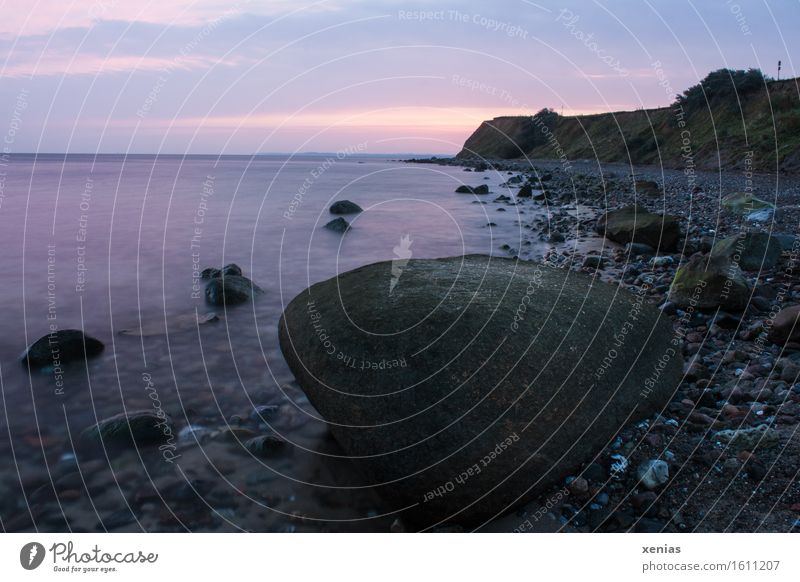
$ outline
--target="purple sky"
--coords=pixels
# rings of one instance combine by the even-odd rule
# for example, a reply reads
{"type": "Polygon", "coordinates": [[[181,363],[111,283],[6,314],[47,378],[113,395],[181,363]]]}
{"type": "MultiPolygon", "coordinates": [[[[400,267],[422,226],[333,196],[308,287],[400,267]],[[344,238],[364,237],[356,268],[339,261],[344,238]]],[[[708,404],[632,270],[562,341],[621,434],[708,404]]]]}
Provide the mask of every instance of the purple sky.
{"type": "Polygon", "coordinates": [[[455,153],[481,120],[504,114],[530,113],[547,106],[566,113],[597,112],[667,105],[673,92],[682,91],[714,69],[758,67],[775,77],[778,58],[783,61],[782,77],[795,77],[800,3],[792,1],[658,0],[535,2],[524,0],[471,1],[307,0],[142,0],[0,0],[0,131],[4,152],[211,153],[242,154],[257,152],[331,151],[358,148],[369,153],[398,152],[455,153]]]}

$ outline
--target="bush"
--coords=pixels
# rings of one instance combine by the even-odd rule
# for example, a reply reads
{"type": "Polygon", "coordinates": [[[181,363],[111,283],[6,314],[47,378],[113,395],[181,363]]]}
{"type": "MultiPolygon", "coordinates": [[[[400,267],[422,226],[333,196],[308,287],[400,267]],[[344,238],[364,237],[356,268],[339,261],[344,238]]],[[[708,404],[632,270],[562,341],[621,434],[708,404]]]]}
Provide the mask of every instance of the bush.
{"type": "Polygon", "coordinates": [[[678,96],[676,102],[687,108],[694,108],[701,107],[716,101],[733,97],[764,87],[767,79],[759,69],[753,68],[746,70],[719,69],[708,74],[700,83],[689,88],[682,95],[678,96]]]}

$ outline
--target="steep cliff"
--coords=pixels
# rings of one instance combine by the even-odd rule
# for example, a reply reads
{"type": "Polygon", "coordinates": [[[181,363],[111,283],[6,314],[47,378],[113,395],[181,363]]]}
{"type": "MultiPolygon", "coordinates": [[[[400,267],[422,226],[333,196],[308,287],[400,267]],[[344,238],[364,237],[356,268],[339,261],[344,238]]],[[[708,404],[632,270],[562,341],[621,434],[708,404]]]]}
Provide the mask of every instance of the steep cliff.
{"type": "Polygon", "coordinates": [[[768,81],[760,86],[728,95],[704,98],[702,104],[695,102],[677,102],[669,107],[653,109],[578,116],[561,116],[549,111],[545,119],[534,116],[500,117],[484,122],[466,141],[458,158],[513,159],[526,157],[533,159],[597,159],[601,161],[640,164],[661,164],[671,168],[724,169],[745,167],[745,159],[751,159],[754,170],[800,172],[800,89],[797,78],[783,81],[768,81]]]}

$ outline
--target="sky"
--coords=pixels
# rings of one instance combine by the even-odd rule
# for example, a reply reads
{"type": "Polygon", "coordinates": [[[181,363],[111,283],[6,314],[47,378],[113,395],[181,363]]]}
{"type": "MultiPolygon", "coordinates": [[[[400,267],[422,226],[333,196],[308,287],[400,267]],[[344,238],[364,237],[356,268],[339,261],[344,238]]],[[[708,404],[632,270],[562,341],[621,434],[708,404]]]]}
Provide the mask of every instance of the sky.
{"type": "Polygon", "coordinates": [[[666,106],[678,94],[716,68],[757,68],[777,77],[777,60],[782,60],[781,78],[797,77],[800,7],[798,0],[576,0],[560,2],[519,0],[447,1],[397,0],[0,0],[0,146],[4,154],[24,152],[226,154],[357,151],[368,153],[407,153],[454,154],[481,121],[502,115],[531,114],[546,106],[567,115],[666,106]]]}

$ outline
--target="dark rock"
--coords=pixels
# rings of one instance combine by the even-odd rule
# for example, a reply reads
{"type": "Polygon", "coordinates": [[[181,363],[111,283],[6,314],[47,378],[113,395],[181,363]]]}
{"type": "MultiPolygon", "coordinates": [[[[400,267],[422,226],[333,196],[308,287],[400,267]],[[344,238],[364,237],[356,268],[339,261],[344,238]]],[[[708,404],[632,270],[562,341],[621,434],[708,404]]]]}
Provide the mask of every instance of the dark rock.
{"type": "Polygon", "coordinates": [[[456,193],[474,194],[478,194],[480,195],[489,193],[489,188],[487,184],[483,184],[478,186],[472,187],[465,185],[460,186],[456,189],[456,193]]]}
{"type": "Polygon", "coordinates": [[[201,273],[201,278],[205,280],[210,280],[208,279],[216,278],[221,276],[221,270],[216,268],[205,268],[201,273]]]}
{"type": "Polygon", "coordinates": [[[206,285],[205,294],[207,302],[213,305],[220,306],[224,305],[229,306],[243,303],[251,299],[257,294],[263,291],[249,279],[243,276],[231,275],[211,279],[206,285]]]}
{"type": "Polygon", "coordinates": [[[268,457],[283,453],[288,445],[285,440],[274,435],[263,435],[248,440],[244,444],[245,448],[254,455],[260,457],[268,457]]]}
{"type": "Polygon", "coordinates": [[[680,228],[677,219],[669,215],[659,215],[651,213],[641,206],[630,206],[616,210],[608,212],[597,221],[596,231],[613,241],[623,244],[632,242],[645,244],[657,250],[672,250],[676,248],[680,235],[680,228]]]}
{"type": "Polygon", "coordinates": [[[603,269],[605,265],[605,259],[601,256],[591,255],[584,258],[583,267],[594,269],[603,269]]]}
{"type": "Polygon", "coordinates": [[[668,359],[655,375],[651,372],[670,345],[672,334],[668,319],[650,305],[637,303],[635,296],[584,274],[529,262],[476,256],[408,261],[402,283],[389,295],[392,261],[365,266],[313,286],[289,303],[279,325],[280,346],[292,371],[346,453],[361,468],[392,507],[413,507],[405,517],[420,525],[436,523],[475,523],[498,515],[563,481],[608,442],[625,422],[647,417],[666,403],[681,380],[681,358],[668,359]],[[606,338],[625,323],[635,305],[637,320],[612,366],[597,372],[608,353],[606,338]],[[522,302],[532,279],[538,281],[534,301],[522,302]],[[347,357],[355,358],[356,366],[343,364],[347,357]],[[360,358],[370,360],[363,370],[360,358]]]}
{"type": "Polygon", "coordinates": [[[630,253],[631,256],[635,256],[642,255],[646,256],[653,255],[656,253],[655,249],[649,245],[641,243],[627,243],[624,249],[625,253],[630,253]]]}
{"type": "Polygon", "coordinates": [[[662,192],[659,186],[656,182],[648,180],[636,180],[634,184],[635,194],[639,196],[652,197],[661,197],[662,192]]]}
{"type": "Polygon", "coordinates": [[[350,228],[350,224],[343,218],[339,217],[331,221],[324,225],[324,228],[328,229],[335,232],[343,233],[347,232],[350,228]]]}
{"type": "Polygon", "coordinates": [[[22,354],[22,362],[33,368],[60,365],[75,361],[81,361],[99,355],[104,349],[104,344],[99,340],[85,334],[79,330],[65,329],[46,335],[35,342],[22,354]]]}
{"type": "Polygon", "coordinates": [[[751,294],[750,285],[739,268],[722,257],[712,257],[696,256],[677,270],[670,292],[670,300],[682,308],[694,307],[701,310],[711,310],[721,308],[732,311],[740,311],[746,308],[751,294]]]}
{"type": "Polygon", "coordinates": [[[241,268],[236,264],[232,263],[223,267],[220,276],[224,277],[229,276],[242,276],[243,273],[241,268]]]}
{"type": "Polygon", "coordinates": [[[784,345],[789,342],[794,343],[800,343],[800,305],[797,305],[785,308],[778,312],[773,321],[767,337],[769,341],[778,345],[784,345]]]}
{"type": "Polygon", "coordinates": [[[726,238],[717,242],[712,249],[711,255],[717,257],[724,257],[744,270],[754,270],[769,269],[775,266],[780,259],[782,250],[779,242],[766,233],[756,232],[751,232],[726,238]]]}
{"type": "Polygon", "coordinates": [[[170,417],[165,414],[160,415],[153,410],[134,410],[126,413],[122,413],[100,421],[95,425],[84,430],[80,436],[80,446],[87,448],[95,448],[102,445],[109,446],[131,446],[135,444],[139,446],[158,444],[168,441],[174,437],[174,426],[170,417]]]}
{"type": "Polygon", "coordinates": [[[755,211],[766,209],[774,209],[774,204],[757,198],[750,192],[735,192],[724,197],[721,202],[722,206],[733,213],[740,214],[749,214],[755,211]]]}
{"type": "Polygon", "coordinates": [[[362,212],[363,210],[360,206],[348,200],[340,200],[331,205],[330,210],[329,208],[330,213],[342,215],[347,214],[356,214],[362,212]]]}
{"type": "Polygon", "coordinates": [[[533,190],[532,186],[528,183],[525,183],[520,189],[517,193],[517,198],[529,198],[532,196],[533,190]]]}

